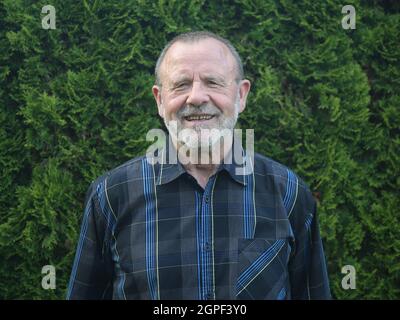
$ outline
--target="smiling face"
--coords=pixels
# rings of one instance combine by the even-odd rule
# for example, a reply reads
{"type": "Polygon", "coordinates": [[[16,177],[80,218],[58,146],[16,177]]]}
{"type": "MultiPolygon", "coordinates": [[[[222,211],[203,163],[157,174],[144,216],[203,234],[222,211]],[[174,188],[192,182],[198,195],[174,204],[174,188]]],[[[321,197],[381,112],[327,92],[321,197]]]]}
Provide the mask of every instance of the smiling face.
{"type": "MultiPolygon", "coordinates": [[[[212,38],[208,38],[193,42],[176,42],[169,49],[160,68],[160,79],[162,87],[153,86],[153,93],[158,105],[158,112],[163,119],[170,133],[178,135],[183,129],[192,129],[197,133],[196,137],[191,137],[192,142],[203,136],[201,140],[192,145],[209,145],[211,140],[205,135],[200,135],[201,129],[233,129],[236,123],[238,114],[245,109],[247,95],[250,88],[250,82],[246,80],[236,81],[237,75],[237,67],[235,59],[224,43],[212,38]],[[172,124],[176,121],[177,132],[174,132],[172,124]]],[[[188,142],[178,141],[180,145],[188,142]]]]}

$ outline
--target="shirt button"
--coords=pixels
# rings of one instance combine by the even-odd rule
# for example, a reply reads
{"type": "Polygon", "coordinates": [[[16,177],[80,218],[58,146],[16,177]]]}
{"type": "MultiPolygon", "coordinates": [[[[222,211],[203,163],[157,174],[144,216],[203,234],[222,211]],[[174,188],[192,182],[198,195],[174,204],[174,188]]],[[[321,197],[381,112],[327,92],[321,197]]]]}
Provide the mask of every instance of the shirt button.
{"type": "Polygon", "coordinates": [[[214,293],[213,292],[209,292],[208,294],[207,292],[206,299],[209,300],[213,300],[214,298],[214,293]]]}
{"type": "Polygon", "coordinates": [[[208,203],[209,201],[209,197],[207,195],[205,198],[205,202],[208,203]]]}
{"type": "Polygon", "coordinates": [[[206,242],[204,245],[204,249],[207,251],[210,251],[212,247],[210,242],[206,242]]]}

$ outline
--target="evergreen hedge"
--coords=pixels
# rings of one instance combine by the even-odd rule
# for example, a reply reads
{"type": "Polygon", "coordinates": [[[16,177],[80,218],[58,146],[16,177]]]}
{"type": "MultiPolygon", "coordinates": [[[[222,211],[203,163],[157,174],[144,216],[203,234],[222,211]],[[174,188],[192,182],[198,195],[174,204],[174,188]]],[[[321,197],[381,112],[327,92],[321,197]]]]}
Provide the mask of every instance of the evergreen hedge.
{"type": "Polygon", "coordinates": [[[246,74],[253,84],[246,110],[239,119],[241,128],[255,128],[256,150],[290,167],[304,179],[319,198],[319,214],[333,296],[338,299],[400,299],[400,223],[399,215],[400,93],[400,3],[396,1],[374,1],[298,0],[124,1],[119,0],[75,1],[56,0],[46,1],[0,0],[0,299],[64,299],[80,228],[85,191],[92,180],[102,173],[144,152],[149,144],[145,139],[148,129],[162,127],[151,92],[155,62],[165,43],[179,33],[192,30],[210,30],[231,40],[243,58],[246,74]],[[55,265],[57,278],[56,290],[44,290],[41,285],[43,265],[55,265]],[[353,265],[357,270],[356,290],[344,290],[341,285],[343,265],[353,265]],[[48,3],[56,7],[56,30],[43,30],[41,8],[48,3]],[[343,15],[341,10],[344,4],[352,4],[356,10],[356,29],[344,30],[341,25],[343,15]]]}

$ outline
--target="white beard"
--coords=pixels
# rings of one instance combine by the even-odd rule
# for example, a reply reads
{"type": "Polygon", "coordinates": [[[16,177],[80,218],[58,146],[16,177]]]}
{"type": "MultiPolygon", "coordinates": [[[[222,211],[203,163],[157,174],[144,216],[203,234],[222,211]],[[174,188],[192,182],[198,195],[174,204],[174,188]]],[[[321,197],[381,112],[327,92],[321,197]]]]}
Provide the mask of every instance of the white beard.
{"type": "MultiPolygon", "coordinates": [[[[233,130],[237,122],[240,105],[240,101],[239,90],[235,100],[234,109],[235,109],[233,117],[227,117],[219,112],[219,125],[212,126],[206,125],[200,125],[189,128],[184,127],[182,123],[182,118],[178,117],[178,120],[165,120],[164,116],[164,122],[172,138],[176,141],[178,146],[185,146],[186,148],[191,150],[196,149],[200,154],[214,149],[214,148],[222,139],[228,135],[233,135],[233,130]]],[[[211,111],[215,110],[216,106],[205,106],[211,111]]],[[[215,113],[214,111],[209,113],[215,113]]]]}

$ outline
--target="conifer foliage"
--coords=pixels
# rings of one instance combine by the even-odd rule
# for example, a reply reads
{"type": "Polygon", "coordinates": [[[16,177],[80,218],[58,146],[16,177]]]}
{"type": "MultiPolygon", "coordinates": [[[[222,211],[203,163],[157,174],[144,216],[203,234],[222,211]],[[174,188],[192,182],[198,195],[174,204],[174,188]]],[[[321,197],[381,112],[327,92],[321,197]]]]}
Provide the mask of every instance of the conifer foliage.
{"type": "Polygon", "coordinates": [[[151,92],[155,62],[164,44],[178,33],[194,30],[210,30],[231,40],[243,58],[246,76],[253,82],[247,108],[239,119],[240,127],[255,129],[255,150],[290,167],[307,182],[318,197],[318,210],[333,296],[338,299],[391,299],[400,298],[400,59],[400,3],[396,1],[350,1],[356,10],[356,29],[342,29],[343,1],[329,0],[253,0],[131,1],[110,0],[51,1],[0,0],[0,299],[64,299],[80,228],[85,192],[90,182],[104,172],[144,152],[149,145],[146,138],[147,130],[162,127],[151,92]],[[56,289],[43,290],[41,269],[47,264],[56,268],[56,289]],[[343,290],[341,269],[346,265],[353,265],[356,271],[356,289],[343,290]],[[56,29],[42,29],[42,7],[49,4],[56,8],[56,29]]]}

